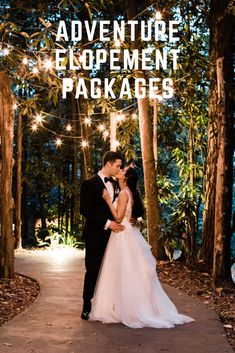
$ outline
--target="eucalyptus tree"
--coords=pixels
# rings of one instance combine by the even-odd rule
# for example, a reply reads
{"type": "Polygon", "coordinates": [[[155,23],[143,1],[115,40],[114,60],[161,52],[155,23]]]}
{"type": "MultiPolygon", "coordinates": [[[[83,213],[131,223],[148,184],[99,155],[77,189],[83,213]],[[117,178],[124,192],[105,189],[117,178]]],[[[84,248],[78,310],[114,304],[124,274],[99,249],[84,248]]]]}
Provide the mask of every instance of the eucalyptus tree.
{"type": "Polygon", "coordinates": [[[216,111],[214,117],[218,132],[217,143],[218,152],[216,161],[217,165],[216,173],[215,194],[215,214],[213,270],[213,281],[215,286],[219,286],[223,281],[231,279],[231,265],[230,246],[232,230],[231,231],[232,211],[232,196],[233,174],[234,133],[234,122],[233,109],[234,99],[231,95],[231,90],[233,86],[232,76],[234,71],[233,62],[233,43],[235,24],[235,9],[234,4],[230,1],[221,2],[217,0],[211,0],[210,4],[211,16],[210,28],[211,32],[211,36],[212,62],[214,66],[217,84],[216,95],[216,111]]]}
{"type": "Polygon", "coordinates": [[[14,101],[10,86],[10,81],[6,74],[0,71],[0,107],[1,105],[0,114],[0,147],[1,151],[0,168],[0,243],[0,277],[13,278],[14,274],[14,239],[12,225],[12,221],[14,205],[14,201],[12,195],[12,180],[13,158],[13,128],[14,120],[13,103],[14,101]]]}

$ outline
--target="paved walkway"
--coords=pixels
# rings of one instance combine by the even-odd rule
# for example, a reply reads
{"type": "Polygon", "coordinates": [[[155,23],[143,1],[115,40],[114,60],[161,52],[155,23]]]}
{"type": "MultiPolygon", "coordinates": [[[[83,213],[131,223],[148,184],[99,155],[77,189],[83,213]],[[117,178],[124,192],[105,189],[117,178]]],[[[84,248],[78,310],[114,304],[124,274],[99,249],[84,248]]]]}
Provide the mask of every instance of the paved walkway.
{"type": "Polygon", "coordinates": [[[60,250],[25,252],[16,256],[16,271],[30,276],[37,279],[41,285],[41,295],[28,309],[0,328],[0,353],[116,353],[200,353],[233,353],[232,347],[227,343],[222,326],[215,313],[200,302],[181,293],[169,286],[163,286],[180,311],[195,318],[196,322],[169,329],[152,329],[148,328],[138,329],[131,329],[119,324],[104,325],[98,322],[88,322],[80,319],[80,315],[82,303],[82,293],[84,269],[84,251],[72,250],[60,250]]]}

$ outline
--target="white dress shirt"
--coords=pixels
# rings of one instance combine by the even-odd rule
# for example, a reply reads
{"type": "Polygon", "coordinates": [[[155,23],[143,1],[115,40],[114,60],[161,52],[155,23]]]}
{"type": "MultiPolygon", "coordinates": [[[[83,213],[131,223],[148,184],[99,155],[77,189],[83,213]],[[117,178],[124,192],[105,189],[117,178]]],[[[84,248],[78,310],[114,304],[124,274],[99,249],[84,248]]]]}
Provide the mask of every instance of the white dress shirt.
{"type": "MultiPolygon", "coordinates": [[[[106,188],[107,189],[111,199],[112,201],[114,197],[114,189],[112,184],[109,180],[106,184],[104,180],[105,176],[100,170],[98,173],[99,176],[102,180],[106,188]]],[[[111,222],[112,221],[108,219],[104,227],[105,230],[108,229],[109,226],[111,222]]]]}

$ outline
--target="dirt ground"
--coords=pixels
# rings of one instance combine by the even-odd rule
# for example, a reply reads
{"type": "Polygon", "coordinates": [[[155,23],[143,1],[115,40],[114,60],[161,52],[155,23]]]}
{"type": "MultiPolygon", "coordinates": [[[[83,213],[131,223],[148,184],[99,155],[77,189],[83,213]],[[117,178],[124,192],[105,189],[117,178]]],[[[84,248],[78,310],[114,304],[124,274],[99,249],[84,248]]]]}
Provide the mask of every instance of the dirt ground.
{"type": "Polygon", "coordinates": [[[218,288],[215,292],[212,285],[212,277],[210,274],[198,271],[198,270],[187,267],[185,263],[176,261],[172,262],[168,261],[164,261],[158,262],[157,270],[160,280],[184,292],[193,297],[200,299],[205,304],[216,311],[224,327],[228,340],[235,351],[235,286],[232,284],[227,284],[222,288],[218,288]]]}

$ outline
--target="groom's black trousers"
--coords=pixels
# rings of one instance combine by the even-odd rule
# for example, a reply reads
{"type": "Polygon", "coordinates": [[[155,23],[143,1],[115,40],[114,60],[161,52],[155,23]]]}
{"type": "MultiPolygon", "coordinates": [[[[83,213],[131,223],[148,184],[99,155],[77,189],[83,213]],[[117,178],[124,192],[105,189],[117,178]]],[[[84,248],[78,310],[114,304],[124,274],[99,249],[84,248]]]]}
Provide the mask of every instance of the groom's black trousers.
{"type": "Polygon", "coordinates": [[[111,231],[104,229],[106,222],[113,219],[111,212],[105,200],[102,198],[103,190],[105,186],[98,174],[90,179],[83,182],[81,186],[80,201],[80,209],[81,213],[86,219],[85,226],[83,230],[83,239],[85,240],[86,252],[85,259],[86,271],[84,283],[83,297],[84,303],[83,311],[89,312],[91,307],[91,300],[93,297],[96,283],[101,263],[108,241],[111,231]]]}
{"type": "Polygon", "coordinates": [[[91,229],[87,229],[84,230],[85,236],[85,242],[86,250],[85,261],[86,271],[85,276],[83,293],[84,307],[84,311],[90,311],[90,302],[93,297],[96,284],[100,268],[105,251],[109,238],[110,230],[102,230],[92,229],[87,224],[86,227],[91,229]]]}

